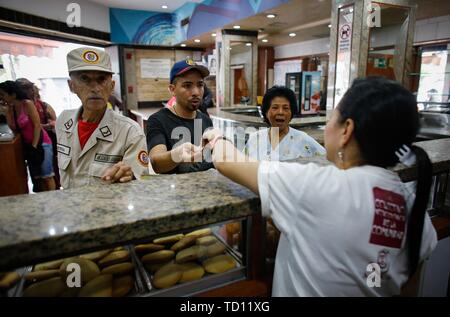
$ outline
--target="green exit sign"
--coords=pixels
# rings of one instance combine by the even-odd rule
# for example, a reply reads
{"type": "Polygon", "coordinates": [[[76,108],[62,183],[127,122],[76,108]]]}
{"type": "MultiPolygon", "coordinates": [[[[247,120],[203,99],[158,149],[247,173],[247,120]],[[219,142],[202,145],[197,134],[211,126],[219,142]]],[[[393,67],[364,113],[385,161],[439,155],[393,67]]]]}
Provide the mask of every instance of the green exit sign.
{"type": "Polygon", "coordinates": [[[385,68],[383,69],[387,68],[387,59],[385,58],[375,58],[374,61],[374,67],[377,68],[385,68]]]}

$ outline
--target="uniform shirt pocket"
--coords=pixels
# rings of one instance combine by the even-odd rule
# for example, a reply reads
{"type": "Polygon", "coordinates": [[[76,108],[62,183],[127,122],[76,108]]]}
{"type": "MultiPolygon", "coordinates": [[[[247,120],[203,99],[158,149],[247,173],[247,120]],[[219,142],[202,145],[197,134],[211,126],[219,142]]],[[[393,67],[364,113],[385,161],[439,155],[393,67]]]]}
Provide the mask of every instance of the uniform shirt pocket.
{"type": "Polygon", "coordinates": [[[71,161],[71,157],[59,154],[58,157],[58,166],[60,170],[66,171],[71,161]]]}
{"type": "Polygon", "coordinates": [[[89,176],[94,177],[101,178],[102,176],[109,167],[113,166],[113,164],[99,163],[92,163],[89,168],[89,176]]]}
{"type": "Polygon", "coordinates": [[[68,168],[71,162],[71,157],[58,153],[58,167],[60,171],[60,182],[62,187],[65,188],[69,188],[70,186],[70,172],[68,168]]]}

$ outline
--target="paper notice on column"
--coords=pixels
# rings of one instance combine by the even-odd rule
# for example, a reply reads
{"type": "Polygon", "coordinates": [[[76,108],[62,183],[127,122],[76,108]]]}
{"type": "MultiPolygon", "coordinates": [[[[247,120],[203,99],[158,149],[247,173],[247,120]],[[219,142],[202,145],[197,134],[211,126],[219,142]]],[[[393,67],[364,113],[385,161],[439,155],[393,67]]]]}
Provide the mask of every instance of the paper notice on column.
{"type": "Polygon", "coordinates": [[[169,79],[171,64],[171,59],[141,59],[140,62],[141,78],[152,78],[169,79]]]}

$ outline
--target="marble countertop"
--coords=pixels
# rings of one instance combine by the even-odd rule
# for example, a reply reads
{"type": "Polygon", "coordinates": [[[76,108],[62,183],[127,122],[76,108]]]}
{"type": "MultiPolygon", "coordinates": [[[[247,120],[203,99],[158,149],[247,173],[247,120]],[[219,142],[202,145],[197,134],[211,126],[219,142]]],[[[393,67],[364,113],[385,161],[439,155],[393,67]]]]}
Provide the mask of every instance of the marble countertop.
{"type": "MultiPolygon", "coordinates": [[[[74,189],[48,192],[31,195],[12,196],[0,198],[0,271],[34,263],[98,249],[142,241],[155,236],[248,216],[260,212],[260,202],[258,197],[245,188],[227,179],[214,170],[203,172],[178,175],[161,175],[153,176],[148,180],[135,181],[125,184],[105,185],[101,184],[74,189]]],[[[450,171],[450,138],[416,143],[427,151],[433,163],[434,173],[450,171]]],[[[399,165],[394,168],[405,182],[415,178],[416,169],[399,165]]],[[[301,163],[315,162],[321,165],[331,164],[325,158],[297,159],[301,163]]]]}
{"type": "Polygon", "coordinates": [[[0,271],[50,259],[63,257],[108,246],[122,245],[132,241],[143,240],[157,235],[243,217],[260,212],[260,202],[256,195],[245,188],[226,179],[215,170],[179,175],[156,175],[147,180],[134,181],[126,184],[97,185],[80,188],[27,195],[12,196],[0,198],[0,271]]]}

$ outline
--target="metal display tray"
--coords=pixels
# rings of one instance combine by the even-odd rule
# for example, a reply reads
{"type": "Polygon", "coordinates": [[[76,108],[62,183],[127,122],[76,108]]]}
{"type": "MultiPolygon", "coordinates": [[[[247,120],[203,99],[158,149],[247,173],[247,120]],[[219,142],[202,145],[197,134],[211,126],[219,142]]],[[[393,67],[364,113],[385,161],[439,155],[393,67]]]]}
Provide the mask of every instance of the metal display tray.
{"type": "Polygon", "coordinates": [[[152,276],[145,268],[139,257],[133,248],[131,248],[131,254],[136,260],[143,281],[148,290],[148,291],[141,296],[146,297],[187,297],[192,296],[198,293],[224,286],[228,284],[246,279],[246,272],[247,268],[243,264],[241,259],[242,257],[239,252],[231,248],[228,244],[223,241],[222,237],[213,232],[213,234],[221,243],[225,245],[227,254],[233,257],[237,264],[237,267],[226,272],[215,274],[207,273],[199,280],[177,284],[171,287],[163,289],[158,289],[154,288],[151,282],[152,276]]]}
{"type": "MultiPolygon", "coordinates": [[[[146,289],[145,289],[138,267],[139,263],[136,262],[136,258],[133,255],[133,251],[131,246],[124,246],[124,248],[130,252],[130,258],[134,266],[134,287],[126,297],[137,297],[142,296],[146,289]]],[[[15,288],[14,293],[12,293],[7,297],[22,297],[26,282],[24,278],[25,274],[32,271],[34,267],[34,265],[19,269],[21,273],[20,274],[22,278],[17,284],[15,288]]]]}

